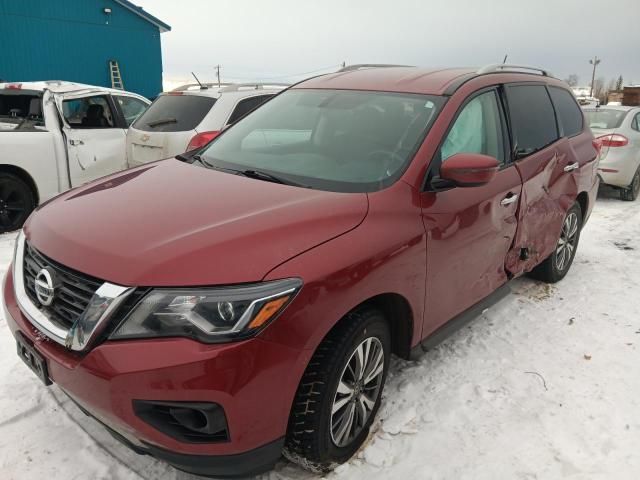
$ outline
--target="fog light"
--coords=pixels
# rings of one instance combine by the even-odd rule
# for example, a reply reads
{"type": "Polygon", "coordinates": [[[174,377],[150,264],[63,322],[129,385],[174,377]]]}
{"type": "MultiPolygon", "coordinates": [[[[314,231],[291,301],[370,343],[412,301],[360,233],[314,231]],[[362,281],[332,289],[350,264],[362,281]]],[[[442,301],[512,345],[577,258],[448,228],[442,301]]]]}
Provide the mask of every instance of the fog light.
{"type": "Polygon", "coordinates": [[[224,442],[229,440],[229,435],[226,418],[223,408],[215,403],[185,402],[169,402],[133,400],[133,407],[135,414],[144,421],[163,433],[182,442],[191,443],[209,443],[224,442]]]}

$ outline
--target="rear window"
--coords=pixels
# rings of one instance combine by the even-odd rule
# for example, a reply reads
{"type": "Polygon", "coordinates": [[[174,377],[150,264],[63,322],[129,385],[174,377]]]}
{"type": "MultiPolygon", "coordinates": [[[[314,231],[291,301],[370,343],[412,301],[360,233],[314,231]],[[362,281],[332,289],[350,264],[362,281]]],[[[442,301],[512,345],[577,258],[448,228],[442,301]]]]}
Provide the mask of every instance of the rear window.
{"type": "Polygon", "coordinates": [[[550,87],[549,91],[552,99],[555,106],[558,117],[564,136],[570,137],[579,134],[583,129],[583,118],[582,113],[572,93],[563,89],[555,87],[550,87]]]}
{"type": "Polygon", "coordinates": [[[522,157],[540,150],[558,139],[555,115],[551,100],[545,87],[541,85],[518,85],[508,87],[508,105],[516,142],[516,155],[522,157]]]}
{"type": "Polygon", "coordinates": [[[614,129],[620,127],[629,111],[615,109],[597,108],[598,109],[585,110],[585,115],[590,128],[601,129],[614,129]]]}
{"type": "Polygon", "coordinates": [[[195,129],[205,117],[215,103],[217,99],[209,97],[192,95],[162,95],[156,99],[144,113],[133,123],[133,128],[144,131],[163,132],[172,132],[189,131],[195,129]]]}
{"type": "Polygon", "coordinates": [[[233,124],[245,115],[263,103],[273,95],[261,95],[247,98],[239,101],[228,121],[228,124],[233,124]]]}
{"type": "Polygon", "coordinates": [[[44,130],[44,121],[41,96],[34,94],[27,94],[23,93],[19,94],[8,93],[6,94],[0,94],[0,131],[23,131],[44,130]]]}

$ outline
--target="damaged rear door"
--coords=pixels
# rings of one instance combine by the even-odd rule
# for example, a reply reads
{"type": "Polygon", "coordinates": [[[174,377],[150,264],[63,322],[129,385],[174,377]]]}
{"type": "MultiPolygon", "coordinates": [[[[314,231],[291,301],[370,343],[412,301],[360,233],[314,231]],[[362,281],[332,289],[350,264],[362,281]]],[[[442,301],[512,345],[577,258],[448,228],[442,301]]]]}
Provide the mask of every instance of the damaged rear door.
{"type": "Polygon", "coordinates": [[[520,206],[518,213],[518,226],[513,246],[507,258],[506,269],[515,276],[529,271],[551,254],[557,243],[566,212],[574,202],[577,196],[577,170],[567,137],[559,140],[559,130],[553,105],[546,86],[542,84],[527,84],[508,84],[505,90],[511,129],[512,141],[516,167],[522,179],[523,185],[520,206]]]}

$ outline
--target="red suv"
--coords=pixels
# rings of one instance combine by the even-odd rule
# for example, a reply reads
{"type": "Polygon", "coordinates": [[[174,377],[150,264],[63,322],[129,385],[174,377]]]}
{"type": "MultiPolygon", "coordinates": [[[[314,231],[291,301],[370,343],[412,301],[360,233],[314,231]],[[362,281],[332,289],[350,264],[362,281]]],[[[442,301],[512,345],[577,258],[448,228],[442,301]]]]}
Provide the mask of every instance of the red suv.
{"type": "Polygon", "coordinates": [[[270,99],[196,153],[139,167],[70,191],[42,206],[31,216],[18,238],[13,266],[4,283],[5,315],[16,338],[20,355],[45,384],[55,382],[84,410],[137,452],[147,453],[193,473],[224,476],[251,475],[271,468],[281,454],[315,471],[323,471],[353,455],[366,438],[379,405],[392,353],[406,359],[423,351],[508,291],[508,281],[528,272],[542,281],[555,282],[566,276],[596,196],[598,147],[568,86],[541,70],[502,65],[474,71],[463,69],[431,71],[408,67],[356,68],[307,80],[270,99]]]}

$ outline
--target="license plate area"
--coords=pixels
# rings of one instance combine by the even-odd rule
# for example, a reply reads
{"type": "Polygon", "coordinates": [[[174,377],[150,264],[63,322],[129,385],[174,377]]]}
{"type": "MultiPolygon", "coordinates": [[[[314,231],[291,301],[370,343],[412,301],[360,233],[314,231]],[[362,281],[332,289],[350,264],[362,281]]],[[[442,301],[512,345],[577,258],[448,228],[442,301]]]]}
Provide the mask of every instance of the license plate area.
{"type": "Polygon", "coordinates": [[[29,344],[25,337],[17,331],[16,339],[18,355],[23,361],[36,375],[45,385],[49,385],[52,383],[49,377],[46,360],[37,352],[33,346],[29,344]]]}

